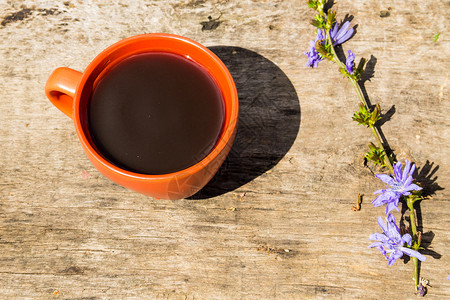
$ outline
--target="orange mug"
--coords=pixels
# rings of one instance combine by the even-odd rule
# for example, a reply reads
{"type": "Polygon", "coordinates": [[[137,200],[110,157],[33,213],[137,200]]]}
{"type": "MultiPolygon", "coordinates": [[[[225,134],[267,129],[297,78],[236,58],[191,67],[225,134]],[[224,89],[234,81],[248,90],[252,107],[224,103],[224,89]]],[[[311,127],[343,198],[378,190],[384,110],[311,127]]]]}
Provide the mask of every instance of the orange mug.
{"type": "Polygon", "coordinates": [[[122,40],[112,45],[96,56],[83,73],[67,68],[57,68],[50,76],[45,87],[45,91],[48,98],[55,106],[74,121],[77,134],[87,156],[94,166],[105,176],[120,185],[143,194],[157,198],[166,199],[180,199],[188,197],[194,194],[204,187],[211,179],[224,161],[230,150],[236,134],[238,115],[238,100],[237,91],[233,80],[228,70],[221,60],[207,48],[196,42],[187,38],[170,34],[155,33],[139,35],[122,40]],[[104,70],[128,57],[136,54],[147,53],[154,51],[171,53],[181,55],[196,62],[205,69],[215,80],[222,94],[224,105],[224,124],[219,138],[216,144],[206,157],[197,163],[183,170],[167,174],[157,175],[140,174],[126,170],[115,165],[107,160],[103,156],[92,143],[86,119],[87,106],[96,81],[104,70]]]}

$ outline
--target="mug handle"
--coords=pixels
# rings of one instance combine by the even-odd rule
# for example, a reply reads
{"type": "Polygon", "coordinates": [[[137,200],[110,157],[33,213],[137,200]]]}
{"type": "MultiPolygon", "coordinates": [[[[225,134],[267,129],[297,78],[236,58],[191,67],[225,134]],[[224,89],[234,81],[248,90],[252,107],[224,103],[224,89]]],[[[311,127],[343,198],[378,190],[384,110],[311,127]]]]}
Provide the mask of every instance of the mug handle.
{"type": "Polygon", "coordinates": [[[47,97],[58,109],[71,118],[73,118],[74,102],[74,97],[77,86],[81,79],[82,73],[78,71],[68,68],[62,67],[54,70],[48,79],[45,88],[45,92],[47,97]]]}

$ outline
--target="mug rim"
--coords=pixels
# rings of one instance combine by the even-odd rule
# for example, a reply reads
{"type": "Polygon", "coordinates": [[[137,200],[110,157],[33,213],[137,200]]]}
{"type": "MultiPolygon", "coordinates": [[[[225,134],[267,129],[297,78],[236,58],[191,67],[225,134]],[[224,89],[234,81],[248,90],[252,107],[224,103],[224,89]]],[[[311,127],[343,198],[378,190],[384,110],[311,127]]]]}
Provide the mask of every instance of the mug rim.
{"type": "Polygon", "coordinates": [[[98,54],[85,69],[77,86],[74,97],[74,121],[77,134],[83,146],[89,153],[93,157],[101,164],[108,169],[124,176],[139,179],[169,179],[174,177],[193,174],[198,172],[215,160],[215,159],[228,145],[228,141],[233,138],[238,119],[238,99],[237,90],[233,79],[228,69],[222,61],[209,49],[194,40],[178,35],[166,33],[148,33],[133,36],[123,39],[111,45],[98,54]],[[88,79],[93,72],[106,57],[115,51],[126,45],[144,40],[157,39],[162,39],[160,38],[176,40],[182,43],[189,44],[199,49],[208,55],[211,60],[219,67],[226,79],[226,86],[228,86],[231,92],[231,104],[228,108],[224,102],[225,110],[230,109],[230,119],[223,124],[222,133],[212,150],[201,160],[193,165],[175,172],[155,175],[153,174],[146,174],[130,171],[119,167],[104,158],[93,146],[90,142],[83,129],[80,111],[80,105],[82,92],[88,79]]]}

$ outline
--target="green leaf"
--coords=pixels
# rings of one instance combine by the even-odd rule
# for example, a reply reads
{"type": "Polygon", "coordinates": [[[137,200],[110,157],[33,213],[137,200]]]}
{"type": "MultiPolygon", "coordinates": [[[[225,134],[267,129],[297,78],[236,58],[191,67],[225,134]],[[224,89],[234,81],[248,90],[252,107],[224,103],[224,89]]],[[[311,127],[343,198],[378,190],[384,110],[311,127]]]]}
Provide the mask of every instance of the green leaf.
{"type": "MultiPolygon", "coordinates": [[[[381,119],[381,109],[379,103],[376,104],[375,107],[372,112],[369,111],[366,107],[366,106],[361,103],[359,103],[359,111],[355,113],[354,114],[352,118],[354,121],[358,122],[359,125],[365,125],[370,127],[374,126],[376,122],[380,119],[381,119]]],[[[344,72],[342,69],[340,73],[344,72]]]]}
{"type": "Polygon", "coordinates": [[[381,115],[381,109],[379,104],[378,102],[375,106],[374,110],[372,111],[370,119],[370,123],[373,125],[381,118],[380,113],[381,115]]]}
{"type": "Polygon", "coordinates": [[[361,103],[359,103],[359,111],[354,113],[353,117],[351,118],[355,121],[358,122],[359,125],[364,125],[369,126],[369,124],[368,120],[370,119],[371,115],[370,113],[365,106],[361,103]]]}
{"type": "Polygon", "coordinates": [[[322,41],[318,40],[315,45],[315,49],[318,51],[321,56],[328,59],[332,59],[332,57],[333,57],[331,53],[322,43],[322,41]]]}
{"type": "Polygon", "coordinates": [[[307,3],[308,7],[313,9],[317,9],[317,1],[311,0],[307,1],[307,3]]]}
{"type": "Polygon", "coordinates": [[[326,29],[329,30],[335,22],[335,20],[336,12],[330,9],[329,9],[327,13],[327,16],[326,29]]]}
{"type": "Polygon", "coordinates": [[[369,161],[371,161],[376,165],[386,166],[385,165],[384,160],[386,155],[384,150],[378,147],[372,143],[369,143],[368,148],[369,146],[369,151],[365,154],[365,158],[369,161]]]}
{"type": "Polygon", "coordinates": [[[376,147],[371,141],[368,145],[368,146],[370,150],[370,151],[374,151],[378,149],[377,145],[376,147]]]}
{"type": "Polygon", "coordinates": [[[326,20],[320,15],[315,15],[314,19],[311,22],[312,25],[318,28],[320,28],[324,29],[326,26],[326,20]]]}
{"type": "Polygon", "coordinates": [[[307,2],[306,0],[308,7],[309,7],[315,10],[318,10],[320,7],[320,5],[324,6],[323,5],[321,0],[308,0],[307,2]]]}
{"type": "MultiPolygon", "coordinates": [[[[413,193],[407,197],[413,202],[411,203],[413,203],[420,200],[422,200],[425,198],[422,195],[423,190],[417,190],[419,191],[414,191],[410,192],[413,193]]],[[[414,182],[414,183],[419,185],[419,186],[421,185],[417,182],[414,182]]]]}
{"type": "Polygon", "coordinates": [[[434,42],[437,42],[438,38],[439,40],[440,33],[437,33],[434,37],[434,42]]]}
{"type": "Polygon", "coordinates": [[[319,21],[315,19],[311,20],[311,25],[313,25],[313,26],[318,28],[322,28],[322,23],[319,21]]]}
{"type": "Polygon", "coordinates": [[[341,68],[339,69],[340,73],[344,74],[343,75],[348,77],[350,75],[346,69],[347,68],[341,68]]]}

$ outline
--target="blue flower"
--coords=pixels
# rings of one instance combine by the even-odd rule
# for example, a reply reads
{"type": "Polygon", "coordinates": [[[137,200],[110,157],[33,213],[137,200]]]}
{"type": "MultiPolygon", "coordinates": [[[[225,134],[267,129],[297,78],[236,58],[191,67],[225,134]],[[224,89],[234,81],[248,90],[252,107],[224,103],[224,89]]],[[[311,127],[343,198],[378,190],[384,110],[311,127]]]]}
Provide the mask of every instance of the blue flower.
{"type": "Polygon", "coordinates": [[[425,261],[426,257],[421,254],[417,251],[404,247],[405,243],[406,245],[411,246],[412,239],[411,235],[407,234],[401,235],[397,226],[396,225],[394,215],[388,214],[386,218],[386,226],[380,217],[377,218],[377,222],[382,229],[384,233],[376,233],[372,234],[369,238],[371,240],[378,241],[371,244],[369,248],[375,247],[379,249],[388,261],[388,265],[391,266],[397,259],[402,257],[405,254],[411,257],[415,257],[421,261],[425,261]]]}
{"type": "MultiPolygon", "coordinates": [[[[333,42],[333,46],[341,44],[348,40],[354,33],[354,29],[349,27],[351,22],[345,21],[340,28],[337,22],[329,32],[331,38],[333,42]]],[[[314,68],[318,68],[318,63],[324,59],[318,52],[315,47],[317,41],[325,41],[325,31],[322,29],[318,29],[318,33],[314,41],[310,41],[310,50],[304,54],[308,57],[308,63],[307,61],[306,66],[314,68]]]]}
{"type": "Polygon", "coordinates": [[[394,177],[384,174],[380,174],[374,175],[378,178],[387,184],[391,185],[391,188],[378,190],[373,194],[381,194],[371,202],[376,207],[386,204],[386,214],[395,209],[399,212],[398,206],[399,200],[401,196],[406,196],[411,195],[411,191],[416,190],[421,190],[422,188],[412,182],[413,180],[412,175],[415,169],[415,165],[410,163],[408,160],[405,160],[406,164],[402,173],[402,164],[398,161],[394,166],[394,177]]]}
{"type": "Polygon", "coordinates": [[[346,41],[352,36],[354,32],[354,28],[349,28],[350,26],[350,22],[346,20],[340,27],[337,22],[335,24],[331,30],[330,28],[330,36],[333,42],[333,46],[337,45],[342,44],[346,41]]]}
{"type": "Polygon", "coordinates": [[[307,61],[306,66],[316,68],[318,67],[318,63],[322,61],[324,59],[315,48],[316,43],[318,40],[322,40],[325,38],[321,29],[319,29],[315,40],[311,41],[310,42],[310,50],[306,53],[305,54],[308,58],[308,63],[307,61]]]}
{"type": "Polygon", "coordinates": [[[346,67],[347,71],[349,74],[353,74],[354,72],[354,66],[355,54],[350,51],[352,50],[348,50],[348,56],[346,60],[346,67]]]}

